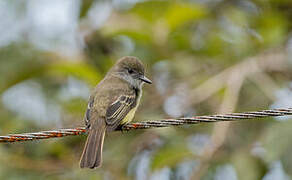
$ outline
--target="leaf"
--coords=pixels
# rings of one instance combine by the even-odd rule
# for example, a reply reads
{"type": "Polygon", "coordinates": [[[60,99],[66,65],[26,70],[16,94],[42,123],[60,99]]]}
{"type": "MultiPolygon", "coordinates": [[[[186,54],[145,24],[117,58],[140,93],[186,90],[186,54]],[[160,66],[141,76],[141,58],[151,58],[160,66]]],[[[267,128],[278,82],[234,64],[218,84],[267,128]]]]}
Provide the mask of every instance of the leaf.
{"type": "Polygon", "coordinates": [[[79,17],[82,18],[86,16],[94,1],[95,0],[82,0],[81,3],[81,7],[79,17]]]}
{"type": "Polygon", "coordinates": [[[281,16],[283,15],[273,12],[269,12],[267,13],[262,15],[260,19],[258,21],[258,25],[257,29],[256,29],[263,38],[263,45],[267,46],[272,45],[276,45],[282,43],[285,39],[287,35],[288,31],[288,28],[286,19],[281,16]]]}
{"type": "Polygon", "coordinates": [[[160,18],[158,17],[163,17],[164,14],[168,7],[170,3],[167,1],[144,1],[146,2],[138,3],[129,11],[138,15],[149,22],[153,22],[158,20],[160,18]]]}
{"type": "Polygon", "coordinates": [[[284,122],[278,122],[268,127],[262,137],[260,141],[263,143],[263,147],[265,148],[267,152],[265,153],[264,158],[267,162],[272,162],[279,159],[283,156],[286,151],[291,151],[289,150],[292,146],[292,140],[291,142],[292,133],[291,129],[292,125],[292,120],[288,120],[284,122]]]}
{"type": "Polygon", "coordinates": [[[117,32],[116,32],[111,36],[116,36],[123,35],[127,36],[132,39],[136,42],[140,42],[139,43],[148,45],[152,43],[152,41],[151,34],[147,32],[141,32],[129,30],[122,30],[117,32]]]}
{"type": "Polygon", "coordinates": [[[231,159],[231,161],[235,168],[238,175],[238,177],[244,177],[244,179],[253,180],[261,179],[261,178],[264,174],[266,172],[266,168],[264,164],[258,159],[252,156],[246,152],[241,150],[235,152],[231,159]]]}
{"type": "Polygon", "coordinates": [[[183,25],[188,22],[192,21],[197,20],[205,16],[207,13],[205,8],[199,5],[193,4],[174,3],[168,10],[166,14],[166,18],[167,22],[171,29],[175,29],[183,25]]]}
{"type": "Polygon", "coordinates": [[[35,49],[29,45],[25,44],[12,44],[4,48],[0,49],[0,92],[4,91],[10,87],[20,82],[33,77],[41,76],[49,60],[48,56],[44,55],[42,52],[35,49]]]}
{"type": "Polygon", "coordinates": [[[153,159],[152,164],[152,168],[153,170],[162,168],[166,166],[167,166],[171,167],[176,165],[179,162],[188,157],[192,157],[193,155],[190,151],[185,145],[185,144],[180,143],[176,143],[174,144],[168,145],[159,150],[154,156],[153,159]]]}
{"type": "Polygon", "coordinates": [[[89,65],[85,63],[81,62],[73,62],[63,61],[59,61],[50,65],[47,70],[49,74],[54,75],[59,75],[66,76],[70,75],[83,80],[90,84],[90,85],[94,85],[101,79],[101,75],[93,68],[89,65]]]}

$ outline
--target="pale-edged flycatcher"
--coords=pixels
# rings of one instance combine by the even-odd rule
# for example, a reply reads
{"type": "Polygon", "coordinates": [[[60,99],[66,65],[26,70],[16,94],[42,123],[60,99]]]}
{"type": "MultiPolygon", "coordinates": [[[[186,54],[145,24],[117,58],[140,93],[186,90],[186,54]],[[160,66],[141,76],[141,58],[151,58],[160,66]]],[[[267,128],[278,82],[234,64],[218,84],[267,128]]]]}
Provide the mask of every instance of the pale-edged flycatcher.
{"type": "Polygon", "coordinates": [[[132,120],[139,103],[142,93],[142,86],[144,82],[149,84],[153,83],[144,75],[145,72],[144,67],[140,60],[135,57],[127,56],[117,61],[117,62],[109,71],[102,81],[97,85],[90,98],[85,116],[85,123],[88,129],[88,136],[82,155],[80,162],[80,168],[95,168],[100,166],[102,162],[102,154],[104,138],[106,132],[112,131],[119,127],[128,123],[132,120]]]}

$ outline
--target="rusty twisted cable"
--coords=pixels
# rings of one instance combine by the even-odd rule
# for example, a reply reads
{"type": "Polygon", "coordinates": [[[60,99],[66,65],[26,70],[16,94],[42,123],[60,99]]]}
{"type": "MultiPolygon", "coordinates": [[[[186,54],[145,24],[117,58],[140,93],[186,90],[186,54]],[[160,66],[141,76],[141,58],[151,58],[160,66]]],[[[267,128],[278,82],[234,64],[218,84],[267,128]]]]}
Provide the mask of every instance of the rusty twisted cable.
{"type": "MultiPolygon", "coordinates": [[[[126,131],[134,129],[144,129],[161,127],[176,126],[186,124],[193,124],[213,122],[228,121],[234,121],[251,119],[268,117],[283,116],[292,115],[292,108],[284,108],[282,109],[277,109],[256,111],[239,113],[233,113],[220,115],[198,116],[182,118],[174,119],[165,119],[154,121],[150,121],[140,122],[128,124],[117,130],[124,130],[126,131]]],[[[0,142],[5,142],[28,141],[42,139],[55,138],[59,137],[79,135],[86,134],[86,128],[82,127],[77,128],[69,129],[63,129],[48,131],[44,131],[32,133],[15,134],[11,134],[4,136],[0,136],[0,142]]]]}

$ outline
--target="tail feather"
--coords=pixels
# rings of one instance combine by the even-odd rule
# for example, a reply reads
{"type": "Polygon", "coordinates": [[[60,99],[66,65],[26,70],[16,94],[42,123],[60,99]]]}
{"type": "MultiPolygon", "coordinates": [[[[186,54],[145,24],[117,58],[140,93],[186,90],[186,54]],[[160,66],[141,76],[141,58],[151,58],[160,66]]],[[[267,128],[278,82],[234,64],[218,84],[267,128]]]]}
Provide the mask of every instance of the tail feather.
{"type": "Polygon", "coordinates": [[[95,168],[100,167],[100,166],[102,162],[102,154],[104,138],[106,129],[104,125],[103,127],[102,127],[98,129],[90,129],[89,132],[87,139],[81,158],[80,163],[80,167],[83,168],[91,168],[91,169],[95,168]]]}

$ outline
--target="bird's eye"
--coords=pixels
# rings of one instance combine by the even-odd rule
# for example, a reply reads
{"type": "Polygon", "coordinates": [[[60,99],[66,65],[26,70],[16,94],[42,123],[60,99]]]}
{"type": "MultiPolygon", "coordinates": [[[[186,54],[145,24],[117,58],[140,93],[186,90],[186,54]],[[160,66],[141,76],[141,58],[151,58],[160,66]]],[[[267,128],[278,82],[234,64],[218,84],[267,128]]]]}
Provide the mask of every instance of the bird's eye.
{"type": "Polygon", "coordinates": [[[128,69],[128,73],[131,74],[135,72],[131,69],[128,69]]]}

